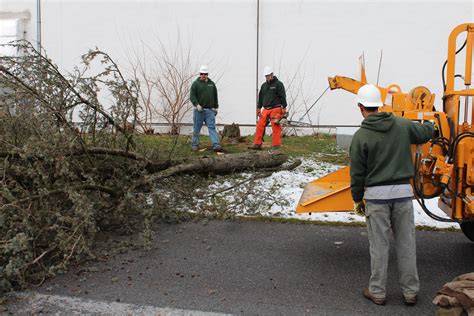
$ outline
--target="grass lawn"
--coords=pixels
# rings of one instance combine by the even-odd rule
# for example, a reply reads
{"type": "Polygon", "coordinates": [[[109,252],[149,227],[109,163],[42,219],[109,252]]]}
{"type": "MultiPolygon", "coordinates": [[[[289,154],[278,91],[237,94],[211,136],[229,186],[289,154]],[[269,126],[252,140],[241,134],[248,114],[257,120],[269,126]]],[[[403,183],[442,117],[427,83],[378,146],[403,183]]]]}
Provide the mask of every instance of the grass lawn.
{"type": "MultiPolygon", "coordinates": [[[[282,145],[281,150],[293,158],[300,157],[306,157],[319,161],[340,164],[347,164],[348,160],[348,156],[347,152],[340,149],[336,146],[336,139],[334,135],[322,134],[314,136],[290,136],[282,138],[282,145]]],[[[201,142],[200,147],[207,150],[195,152],[191,152],[191,136],[149,135],[144,135],[139,137],[141,138],[146,148],[158,152],[162,158],[171,158],[175,159],[193,156],[208,156],[213,154],[210,141],[208,136],[201,136],[201,142]]],[[[225,139],[222,145],[226,153],[237,153],[250,150],[247,147],[253,143],[253,136],[247,136],[244,142],[235,144],[229,143],[225,139]]],[[[264,140],[263,149],[271,149],[271,136],[265,136],[264,140]]]]}

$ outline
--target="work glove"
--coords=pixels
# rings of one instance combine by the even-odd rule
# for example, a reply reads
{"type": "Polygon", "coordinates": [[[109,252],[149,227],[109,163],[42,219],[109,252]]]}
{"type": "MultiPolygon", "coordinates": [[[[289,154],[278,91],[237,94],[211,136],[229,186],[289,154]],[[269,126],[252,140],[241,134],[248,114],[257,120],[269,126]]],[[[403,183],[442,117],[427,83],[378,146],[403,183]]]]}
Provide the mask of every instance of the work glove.
{"type": "Polygon", "coordinates": [[[215,116],[216,116],[218,112],[217,108],[212,108],[212,112],[213,111],[215,116]]]}
{"type": "Polygon", "coordinates": [[[195,106],[197,107],[195,107],[198,112],[202,112],[203,111],[203,107],[199,104],[197,105],[195,106]]]}
{"type": "Polygon", "coordinates": [[[354,213],[357,215],[366,217],[365,216],[365,205],[364,200],[362,200],[358,202],[354,202],[354,213]]]}
{"type": "Polygon", "coordinates": [[[287,121],[288,116],[288,112],[287,112],[286,108],[282,108],[282,116],[280,120],[279,119],[279,124],[283,126],[289,125],[288,124],[288,119],[287,121]]]}
{"type": "Polygon", "coordinates": [[[439,128],[435,119],[430,119],[428,120],[424,120],[420,123],[422,123],[422,125],[427,125],[426,122],[428,122],[432,125],[434,130],[434,134],[433,137],[438,137],[440,132],[439,133],[439,128]]]}
{"type": "Polygon", "coordinates": [[[438,131],[438,127],[437,123],[435,119],[432,119],[427,121],[430,122],[433,126],[435,131],[438,131]]]}

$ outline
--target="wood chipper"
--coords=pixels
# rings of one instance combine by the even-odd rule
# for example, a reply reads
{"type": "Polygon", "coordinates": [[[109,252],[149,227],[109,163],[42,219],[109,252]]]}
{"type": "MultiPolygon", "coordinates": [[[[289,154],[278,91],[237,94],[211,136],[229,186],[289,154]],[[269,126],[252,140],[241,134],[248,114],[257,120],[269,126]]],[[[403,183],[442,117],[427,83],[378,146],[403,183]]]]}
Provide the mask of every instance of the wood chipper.
{"type": "MultiPolygon", "coordinates": [[[[474,30],[474,24],[461,24],[453,29],[449,36],[447,59],[442,68],[442,76],[444,91],[442,102],[442,110],[434,107],[435,96],[425,86],[417,86],[405,94],[396,83],[386,87],[379,87],[384,105],[380,110],[414,121],[431,120],[435,122],[435,134],[432,140],[423,145],[413,145],[412,152],[415,169],[412,185],[415,197],[427,215],[438,221],[458,222],[463,232],[470,240],[474,242],[474,89],[471,89],[474,30]],[[438,197],[438,207],[448,215],[444,217],[432,213],[425,205],[425,199],[429,199],[438,197]],[[457,38],[465,35],[465,43],[456,49],[457,38]],[[456,65],[457,59],[465,55],[465,65],[456,65]],[[464,84],[463,89],[457,89],[454,84],[456,79],[464,84]],[[454,70],[458,70],[464,66],[464,73],[456,74],[454,70]]],[[[349,166],[307,184],[296,209],[296,213],[329,212],[343,212],[352,211],[353,205],[350,189],[349,166]]],[[[328,78],[330,89],[343,89],[355,94],[367,81],[364,69],[361,65],[361,80],[338,76],[328,78]]]]}

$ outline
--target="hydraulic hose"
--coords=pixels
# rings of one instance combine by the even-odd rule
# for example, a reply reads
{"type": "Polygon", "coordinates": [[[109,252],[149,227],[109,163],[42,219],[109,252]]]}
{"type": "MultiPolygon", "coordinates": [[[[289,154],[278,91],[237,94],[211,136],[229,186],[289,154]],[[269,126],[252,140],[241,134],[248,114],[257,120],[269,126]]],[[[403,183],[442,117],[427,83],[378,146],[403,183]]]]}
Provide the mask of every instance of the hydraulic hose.
{"type": "Polygon", "coordinates": [[[465,138],[472,137],[474,138],[474,133],[472,132],[464,132],[458,135],[457,135],[450,149],[449,162],[451,163],[455,162],[456,153],[457,147],[460,141],[465,138]]]}
{"type": "MultiPolygon", "coordinates": [[[[446,91],[445,71],[445,69],[447,65],[447,58],[443,65],[442,70],[442,77],[443,87],[443,91],[446,91]]],[[[463,44],[455,53],[456,56],[465,46],[466,46],[467,42],[467,37],[463,44]]]]}
{"type": "Polygon", "coordinates": [[[446,156],[449,152],[449,140],[444,137],[439,137],[432,139],[432,145],[439,145],[442,150],[444,155],[446,156]]]}
{"type": "Polygon", "coordinates": [[[444,137],[442,129],[441,122],[439,114],[434,114],[434,117],[437,119],[438,123],[439,130],[439,134],[443,139],[444,137]]]}
{"type": "Polygon", "coordinates": [[[433,139],[432,140],[433,145],[437,145],[440,146],[445,156],[448,154],[449,150],[449,144],[450,144],[449,140],[445,137],[444,138],[443,131],[441,121],[439,114],[434,114],[435,119],[436,118],[438,125],[439,136],[433,139]]]}
{"type": "Polygon", "coordinates": [[[417,201],[425,213],[431,218],[438,221],[445,222],[458,222],[460,221],[454,219],[441,217],[433,213],[426,207],[424,199],[427,198],[431,198],[436,196],[437,195],[431,196],[425,196],[423,192],[423,188],[421,183],[420,182],[421,188],[418,188],[418,185],[417,185],[419,177],[418,172],[420,162],[421,158],[421,153],[416,153],[415,158],[415,168],[414,181],[413,185],[415,193],[415,197],[417,201]]]}
{"type": "Polygon", "coordinates": [[[416,194],[415,197],[417,201],[422,208],[425,213],[431,218],[438,221],[443,222],[454,222],[459,223],[461,222],[455,219],[441,217],[431,212],[426,206],[423,198],[419,198],[416,194]]]}
{"type": "Polygon", "coordinates": [[[436,192],[430,195],[428,195],[424,194],[423,189],[423,185],[421,181],[417,181],[419,180],[419,175],[417,171],[419,170],[421,157],[421,153],[416,153],[415,164],[414,184],[415,193],[417,193],[420,198],[423,198],[428,199],[433,198],[439,195],[440,193],[441,192],[436,192]],[[417,186],[418,182],[420,185],[420,187],[417,186]]]}
{"type": "MultiPolygon", "coordinates": [[[[464,139],[465,138],[474,138],[474,133],[470,132],[464,132],[458,135],[457,135],[450,149],[451,149],[451,154],[448,161],[451,163],[456,163],[457,146],[459,145],[460,141],[464,139]]],[[[455,169],[455,182],[457,183],[459,175],[458,174],[457,169],[455,169]]],[[[456,192],[453,196],[455,199],[457,196],[456,192]]],[[[463,194],[462,197],[466,197],[463,194]]]]}
{"type": "MultiPolygon", "coordinates": [[[[427,215],[432,218],[439,221],[444,222],[455,222],[459,223],[464,222],[473,221],[474,219],[464,220],[459,220],[441,217],[432,213],[426,206],[424,199],[427,198],[432,198],[423,194],[423,187],[420,182],[420,189],[417,184],[419,176],[418,175],[419,164],[421,159],[421,154],[416,152],[415,161],[415,168],[414,183],[415,197],[417,201],[427,215]]],[[[459,143],[462,139],[471,137],[474,138],[474,132],[465,132],[456,136],[452,144],[449,149],[449,162],[453,164],[456,160],[456,155],[457,147],[459,143]]],[[[452,199],[456,199],[458,195],[453,193],[452,199]]]]}

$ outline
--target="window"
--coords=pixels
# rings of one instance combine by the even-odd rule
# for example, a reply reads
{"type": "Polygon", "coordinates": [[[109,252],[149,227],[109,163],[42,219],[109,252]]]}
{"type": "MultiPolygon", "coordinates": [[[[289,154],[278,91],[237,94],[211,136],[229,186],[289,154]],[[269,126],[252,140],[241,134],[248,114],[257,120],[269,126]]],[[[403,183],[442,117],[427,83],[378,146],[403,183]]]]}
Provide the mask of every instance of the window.
{"type": "MultiPolygon", "coordinates": [[[[6,44],[12,41],[18,40],[23,38],[23,21],[18,18],[0,18],[0,45],[6,44]]],[[[8,45],[6,46],[0,46],[0,56],[13,56],[18,55],[18,50],[8,45]]]]}

